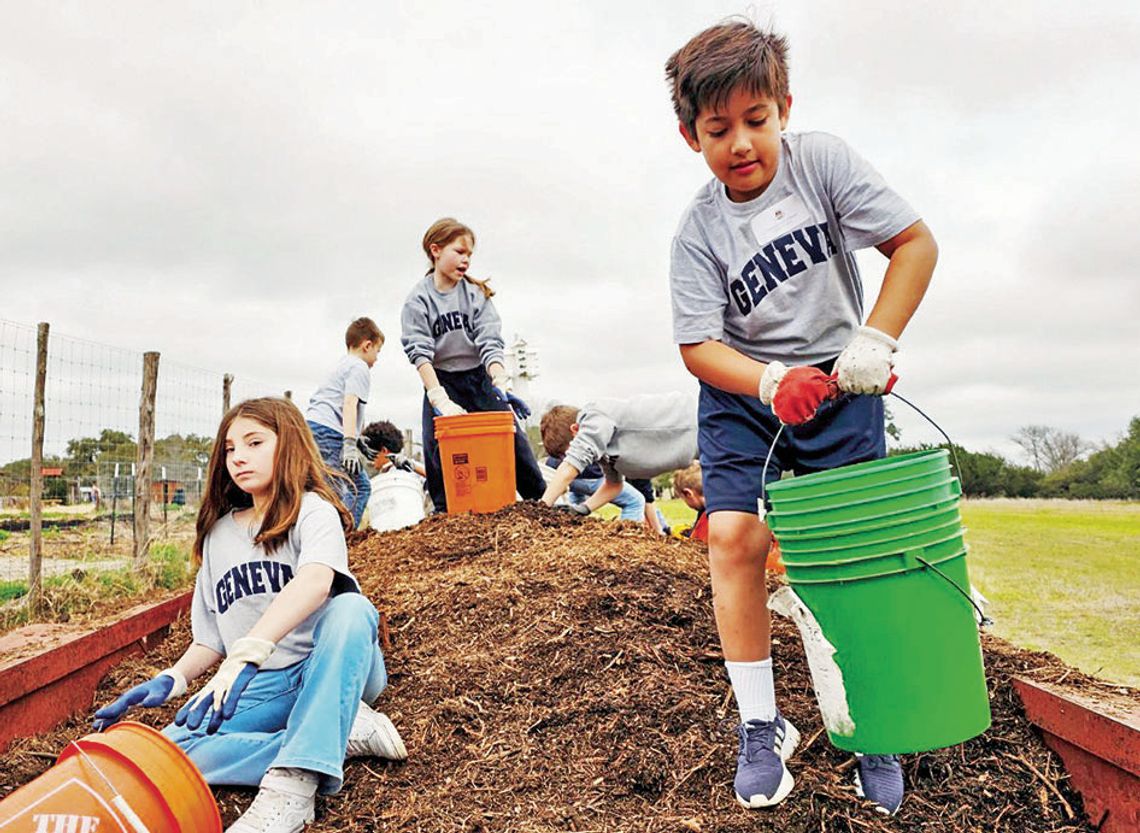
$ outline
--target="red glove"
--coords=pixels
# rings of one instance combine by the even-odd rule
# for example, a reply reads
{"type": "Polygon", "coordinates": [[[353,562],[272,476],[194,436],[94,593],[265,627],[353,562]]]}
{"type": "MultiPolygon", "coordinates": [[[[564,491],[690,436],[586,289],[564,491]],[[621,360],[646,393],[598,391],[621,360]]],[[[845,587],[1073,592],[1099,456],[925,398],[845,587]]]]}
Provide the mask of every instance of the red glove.
{"type": "Polygon", "coordinates": [[[782,423],[790,425],[799,425],[812,420],[823,401],[838,397],[838,388],[834,379],[817,368],[809,366],[791,367],[780,380],[772,399],[772,410],[782,423]]]}

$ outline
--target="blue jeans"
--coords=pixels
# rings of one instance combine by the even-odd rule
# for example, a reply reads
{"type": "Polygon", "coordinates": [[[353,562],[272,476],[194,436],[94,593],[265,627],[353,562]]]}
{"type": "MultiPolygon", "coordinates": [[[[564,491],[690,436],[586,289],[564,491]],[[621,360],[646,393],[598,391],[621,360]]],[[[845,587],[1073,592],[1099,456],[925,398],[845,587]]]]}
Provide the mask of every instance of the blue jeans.
{"type": "MultiPolygon", "coordinates": [[[[644,519],[645,500],[643,496],[627,482],[623,480],[622,491],[615,497],[610,502],[621,509],[620,519],[640,521],[644,519]]],[[[585,478],[579,477],[572,481],[569,488],[569,499],[575,503],[582,503],[603,484],[605,478],[585,478]]]]}
{"type": "Polygon", "coordinates": [[[360,593],[346,593],[332,598],[314,631],[314,648],[306,659],[283,669],[258,671],[239,701],[236,713],[213,735],[206,735],[204,725],[196,731],[170,724],[162,732],[186,752],[210,785],[257,786],[270,767],[302,768],[319,774],[321,794],[337,793],[343,781],[343,764],[348,736],[361,700],[372,703],[386,685],[387,677],[383,657],[377,642],[378,613],[370,601],[360,593]]]}
{"type": "Polygon", "coordinates": [[[324,462],[333,469],[343,474],[352,481],[351,485],[338,478],[331,478],[332,485],[354,517],[355,527],[359,527],[366,506],[371,493],[371,484],[362,467],[355,476],[350,475],[341,467],[340,460],[344,436],[332,428],[310,421],[308,423],[324,462]]]}

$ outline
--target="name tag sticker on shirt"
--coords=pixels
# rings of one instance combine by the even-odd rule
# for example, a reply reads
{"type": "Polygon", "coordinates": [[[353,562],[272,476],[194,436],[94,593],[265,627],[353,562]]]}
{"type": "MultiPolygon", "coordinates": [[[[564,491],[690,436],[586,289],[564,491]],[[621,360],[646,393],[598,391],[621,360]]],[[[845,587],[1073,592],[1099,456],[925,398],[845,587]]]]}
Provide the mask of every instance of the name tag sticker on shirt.
{"type": "Polygon", "coordinates": [[[806,205],[800,196],[792,194],[760,212],[750,220],[750,226],[755,238],[757,245],[761,246],[782,235],[809,225],[814,222],[806,205]]]}

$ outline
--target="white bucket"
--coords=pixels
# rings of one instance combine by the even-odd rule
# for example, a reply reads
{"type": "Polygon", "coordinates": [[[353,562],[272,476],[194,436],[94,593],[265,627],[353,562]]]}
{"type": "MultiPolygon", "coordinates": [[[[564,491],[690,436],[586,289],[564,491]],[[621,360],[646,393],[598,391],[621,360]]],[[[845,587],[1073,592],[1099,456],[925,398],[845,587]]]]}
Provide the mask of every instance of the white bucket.
{"type": "Polygon", "coordinates": [[[393,468],[372,478],[371,482],[372,492],[368,504],[368,509],[371,527],[379,532],[399,529],[413,525],[424,519],[423,481],[414,473],[393,468]]]}

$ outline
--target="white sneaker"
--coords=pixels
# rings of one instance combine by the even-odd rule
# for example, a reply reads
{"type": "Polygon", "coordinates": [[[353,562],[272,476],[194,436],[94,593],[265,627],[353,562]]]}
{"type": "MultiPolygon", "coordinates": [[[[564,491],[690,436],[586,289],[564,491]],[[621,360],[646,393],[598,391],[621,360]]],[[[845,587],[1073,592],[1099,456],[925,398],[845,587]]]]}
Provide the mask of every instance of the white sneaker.
{"type": "Polygon", "coordinates": [[[287,768],[271,768],[261,782],[259,792],[246,812],[227,829],[226,833],[300,833],[306,824],[312,822],[315,816],[315,795],[318,784],[318,774],[307,770],[287,768]]]}
{"type": "Polygon", "coordinates": [[[367,704],[361,702],[349,734],[345,758],[362,757],[379,757],[391,760],[401,761],[407,758],[406,748],[398,732],[389,718],[384,714],[371,709],[367,704]]]}

